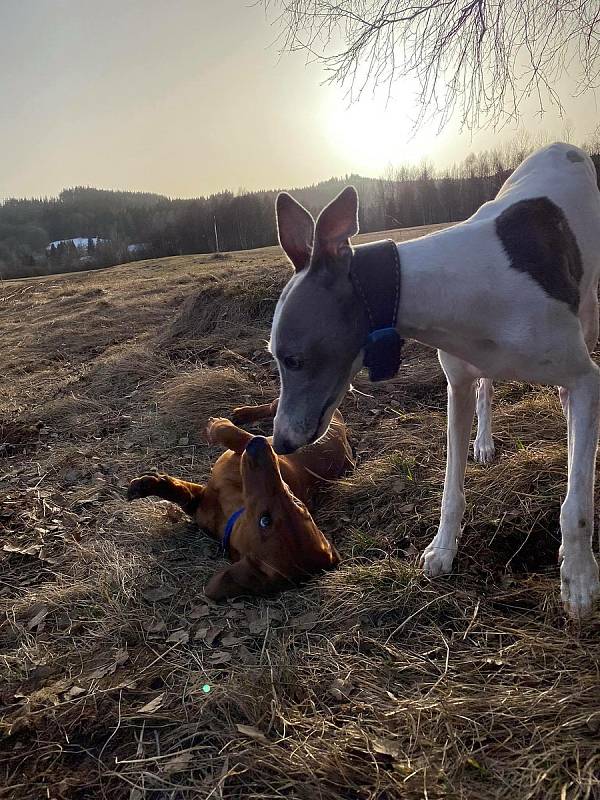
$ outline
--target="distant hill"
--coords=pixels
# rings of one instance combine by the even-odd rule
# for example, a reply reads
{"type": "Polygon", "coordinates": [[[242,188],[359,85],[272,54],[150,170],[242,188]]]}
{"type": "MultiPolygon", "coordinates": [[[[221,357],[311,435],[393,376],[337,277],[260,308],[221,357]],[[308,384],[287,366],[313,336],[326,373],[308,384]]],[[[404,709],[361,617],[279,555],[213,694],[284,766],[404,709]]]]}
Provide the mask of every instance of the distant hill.
{"type": "MultiPolygon", "coordinates": [[[[0,277],[10,277],[51,273],[105,266],[141,258],[214,252],[217,248],[215,226],[218,237],[218,250],[227,251],[261,247],[277,243],[274,210],[274,201],[279,189],[233,193],[228,191],[191,199],[173,199],[158,194],[77,187],[63,190],[56,198],[30,199],[9,199],[0,205],[0,277]],[[91,251],[87,252],[87,240],[94,242],[91,251]]],[[[512,147],[472,156],[439,174],[429,165],[399,168],[383,178],[375,179],[355,174],[330,178],[313,185],[288,189],[315,215],[348,184],[355,184],[360,196],[359,228],[365,232],[457,221],[470,215],[484,202],[493,197],[504,180],[527,153],[527,148],[512,147]]]]}

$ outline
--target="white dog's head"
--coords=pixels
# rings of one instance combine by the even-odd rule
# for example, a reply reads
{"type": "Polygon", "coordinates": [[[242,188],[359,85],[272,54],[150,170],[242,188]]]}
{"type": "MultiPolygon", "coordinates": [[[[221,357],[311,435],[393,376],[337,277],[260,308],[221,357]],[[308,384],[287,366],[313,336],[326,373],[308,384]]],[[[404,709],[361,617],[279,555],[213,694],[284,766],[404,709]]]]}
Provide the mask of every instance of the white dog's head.
{"type": "Polygon", "coordinates": [[[362,350],[368,329],[364,308],[357,298],[350,277],[352,254],[349,238],[358,232],[358,197],[354,187],[347,187],[322,211],[315,223],[310,213],[287,193],[281,193],[277,199],[277,221],[280,244],[294,267],[295,273],[284,289],[276,307],[272,329],[270,349],[277,362],[281,380],[280,400],[274,423],[274,447],[277,453],[289,453],[320,438],[327,430],[333,414],[363,362],[362,350]]]}

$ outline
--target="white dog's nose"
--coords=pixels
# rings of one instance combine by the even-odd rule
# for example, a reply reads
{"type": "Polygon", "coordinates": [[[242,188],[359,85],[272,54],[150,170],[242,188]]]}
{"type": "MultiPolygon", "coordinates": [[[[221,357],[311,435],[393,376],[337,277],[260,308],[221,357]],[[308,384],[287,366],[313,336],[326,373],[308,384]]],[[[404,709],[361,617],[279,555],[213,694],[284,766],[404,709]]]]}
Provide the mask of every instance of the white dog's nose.
{"type": "Polygon", "coordinates": [[[276,454],[283,455],[291,454],[298,449],[298,445],[295,444],[284,435],[275,433],[273,439],[273,448],[276,454]]]}

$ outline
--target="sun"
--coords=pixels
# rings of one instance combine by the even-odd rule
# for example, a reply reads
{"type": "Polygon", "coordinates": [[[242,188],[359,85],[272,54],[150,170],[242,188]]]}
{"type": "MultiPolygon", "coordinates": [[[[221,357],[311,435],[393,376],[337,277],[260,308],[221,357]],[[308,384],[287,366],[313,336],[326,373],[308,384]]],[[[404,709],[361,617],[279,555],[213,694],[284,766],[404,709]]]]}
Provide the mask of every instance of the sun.
{"type": "Polygon", "coordinates": [[[326,126],[327,135],[340,158],[348,164],[348,171],[373,176],[381,176],[390,165],[417,164],[425,159],[431,160],[438,146],[436,126],[425,126],[415,132],[414,121],[418,112],[408,92],[395,100],[379,96],[362,97],[350,105],[341,95],[328,105],[326,126]]]}

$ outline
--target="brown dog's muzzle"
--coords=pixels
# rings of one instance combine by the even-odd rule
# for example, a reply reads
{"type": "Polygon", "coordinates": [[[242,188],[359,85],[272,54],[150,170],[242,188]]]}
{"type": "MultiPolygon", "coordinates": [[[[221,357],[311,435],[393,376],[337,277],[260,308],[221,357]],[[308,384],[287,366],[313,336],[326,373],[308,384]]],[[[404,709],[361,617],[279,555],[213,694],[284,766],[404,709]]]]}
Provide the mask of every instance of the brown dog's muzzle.
{"type": "Polygon", "coordinates": [[[261,436],[254,436],[246,447],[241,460],[241,471],[244,487],[245,496],[262,496],[266,498],[281,491],[285,491],[276,456],[271,446],[266,438],[261,436]]]}
{"type": "Polygon", "coordinates": [[[261,436],[254,436],[245,448],[245,457],[252,468],[259,467],[275,462],[272,450],[266,438],[261,436]]]}

